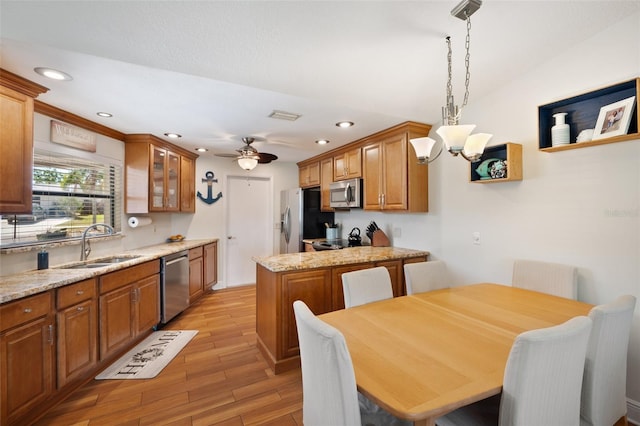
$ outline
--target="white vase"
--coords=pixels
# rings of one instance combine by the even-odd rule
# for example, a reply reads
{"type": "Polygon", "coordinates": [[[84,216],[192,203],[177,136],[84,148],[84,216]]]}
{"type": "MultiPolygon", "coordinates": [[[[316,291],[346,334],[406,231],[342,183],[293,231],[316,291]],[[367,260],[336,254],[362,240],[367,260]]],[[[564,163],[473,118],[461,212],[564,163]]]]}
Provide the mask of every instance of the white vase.
{"type": "Polygon", "coordinates": [[[566,145],[570,143],[570,130],[569,125],[565,123],[565,118],[568,113],[557,113],[552,115],[555,119],[555,125],[551,129],[552,142],[552,146],[566,145]]]}

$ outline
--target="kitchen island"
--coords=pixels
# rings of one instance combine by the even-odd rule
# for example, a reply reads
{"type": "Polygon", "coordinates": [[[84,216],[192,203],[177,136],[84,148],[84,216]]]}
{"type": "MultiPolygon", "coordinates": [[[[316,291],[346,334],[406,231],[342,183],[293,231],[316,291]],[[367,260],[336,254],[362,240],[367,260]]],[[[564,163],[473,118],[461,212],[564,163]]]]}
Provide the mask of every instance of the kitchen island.
{"type": "Polygon", "coordinates": [[[424,251],[391,247],[377,247],[365,246],[315,252],[304,252],[252,258],[257,263],[256,284],[256,320],[257,344],[270,366],[276,374],[298,367],[300,363],[297,333],[292,305],[295,300],[303,300],[316,315],[345,308],[341,279],[342,273],[384,265],[389,271],[393,287],[394,298],[405,294],[403,267],[405,263],[426,261],[429,255],[429,251],[424,251]]]}

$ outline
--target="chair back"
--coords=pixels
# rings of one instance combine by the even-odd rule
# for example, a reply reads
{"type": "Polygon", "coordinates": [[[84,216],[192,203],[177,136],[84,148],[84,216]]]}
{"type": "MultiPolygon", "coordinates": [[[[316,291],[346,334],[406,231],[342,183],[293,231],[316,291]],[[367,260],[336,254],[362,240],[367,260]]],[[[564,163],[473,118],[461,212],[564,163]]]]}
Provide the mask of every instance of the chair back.
{"type": "Polygon", "coordinates": [[[503,388],[500,405],[499,426],[550,425],[578,426],[580,421],[580,397],[586,352],[592,320],[584,316],[573,318],[562,324],[548,328],[532,330],[522,333],[515,339],[505,368],[503,388]]]}
{"type": "Polygon", "coordinates": [[[373,302],[393,298],[392,284],[388,270],[384,267],[375,267],[349,272],[342,274],[342,279],[345,307],[348,308],[373,302]]]}
{"type": "Polygon", "coordinates": [[[577,298],[577,268],[573,266],[554,263],[528,260],[515,260],[513,267],[512,286],[522,288],[576,300],[577,298]]]}
{"type": "Polygon", "coordinates": [[[351,359],[344,337],[338,330],[316,317],[310,310],[304,302],[298,300],[293,303],[299,342],[302,375],[303,393],[303,422],[305,426],[348,425],[361,425],[361,419],[355,377],[351,359]]]}
{"type": "Polygon", "coordinates": [[[594,307],[589,314],[593,322],[586,358],[582,392],[581,415],[583,424],[597,426],[612,425],[627,413],[626,399],[627,353],[636,299],[633,295],[624,295],[610,303],[594,307]]]}
{"type": "Polygon", "coordinates": [[[450,287],[448,275],[445,262],[437,260],[438,261],[431,261],[411,263],[404,264],[404,271],[406,287],[406,292],[408,295],[430,291],[450,287]]]}

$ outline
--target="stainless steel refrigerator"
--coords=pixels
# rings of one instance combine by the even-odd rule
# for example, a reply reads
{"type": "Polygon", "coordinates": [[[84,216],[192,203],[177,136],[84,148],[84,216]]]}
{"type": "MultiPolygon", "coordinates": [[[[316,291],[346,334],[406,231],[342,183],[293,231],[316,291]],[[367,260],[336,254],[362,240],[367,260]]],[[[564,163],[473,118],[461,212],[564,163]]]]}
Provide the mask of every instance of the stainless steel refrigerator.
{"type": "Polygon", "coordinates": [[[302,189],[300,187],[287,190],[282,190],[280,197],[281,230],[280,247],[280,253],[292,253],[299,252],[304,250],[303,239],[325,238],[325,228],[324,223],[333,224],[335,216],[333,212],[322,212],[320,209],[321,205],[320,200],[320,192],[319,188],[302,189]]]}

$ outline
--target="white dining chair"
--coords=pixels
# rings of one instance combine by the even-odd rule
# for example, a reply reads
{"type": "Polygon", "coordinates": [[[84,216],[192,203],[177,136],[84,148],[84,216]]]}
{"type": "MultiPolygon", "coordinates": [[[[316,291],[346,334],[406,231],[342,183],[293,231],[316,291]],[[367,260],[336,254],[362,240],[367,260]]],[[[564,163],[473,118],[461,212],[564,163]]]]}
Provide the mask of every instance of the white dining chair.
{"type": "Polygon", "coordinates": [[[636,299],[633,295],[623,295],[610,303],[597,306],[590,311],[589,316],[593,322],[586,358],[582,391],[581,414],[581,425],[586,426],[611,426],[622,418],[626,418],[627,409],[626,398],[627,353],[636,299]]]}
{"type": "Polygon", "coordinates": [[[381,300],[389,299],[393,297],[392,285],[389,273],[386,267],[376,267],[343,273],[342,278],[345,308],[349,308],[381,300]]]}
{"type": "Polygon", "coordinates": [[[438,261],[431,261],[411,263],[404,264],[404,268],[406,291],[407,295],[435,290],[449,287],[449,280],[445,262],[437,260],[438,261]]]}
{"type": "Polygon", "coordinates": [[[519,259],[514,261],[513,267],[512,286],[522,288],[576,300],[577,298],[577,268],[573,266],[555,263],[529,260],[519,259]]]}
{"type": "Polygon", "coordinates": [[[303,394],[303,422],[305,426],[313,426],[394,425],[410,425],[411,423],[394,417],[379,407],[357,391],[355,376],[351,359],[344,337],[340,331],[316,317],[304,302],[297,300],[293,304],[300,350],[303,394]]]}
{"type": "Polygon", "coordinates": [[[502,394],[478,402],[454,411],[436,420],[437,426],[470,425],[530,426],[549,425],[578,426],[580,422],[580,397],[586,352],[592,323],[588,317],[580,316],[556,326],[524,332],[517,336],[511,349],[504,373],[502,394]]]}

